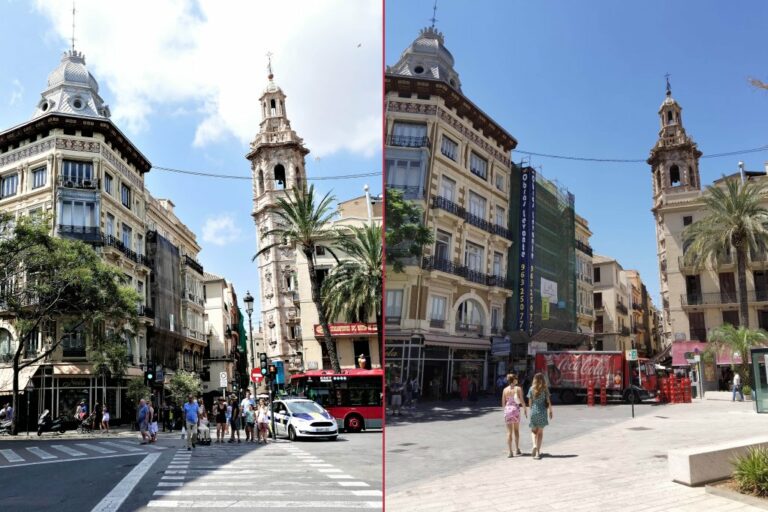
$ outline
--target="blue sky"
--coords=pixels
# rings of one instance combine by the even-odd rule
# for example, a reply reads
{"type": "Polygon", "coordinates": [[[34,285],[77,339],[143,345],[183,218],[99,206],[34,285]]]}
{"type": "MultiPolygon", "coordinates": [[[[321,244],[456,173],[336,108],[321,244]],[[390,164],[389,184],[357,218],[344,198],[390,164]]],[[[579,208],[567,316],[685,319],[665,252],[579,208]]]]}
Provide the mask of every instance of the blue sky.
{"type": "MultiPolygon", "coordinates": [[[[76,48],[85,53],[88,68],[100,84],[100,93],[112,110],[113,120],[155,166],[246,176],[250,175],[249,162],[243,158],[259,124],[258,98],[267,84],[267,52],[272,51],[275,79],[287,95],[286,108],[293,127],[311,151],[306,161],[309,179],[381,171],[381,5],[347,0],[330,0],[322,6],[290,1],[263,10],[264,4],[242,0],[226,2],[180,0],[123,2],[77,1],[76,48]]],[[[156,198],[172,198],[179,218],[197,234],[203,268],[232,281],[241,300],[247,289],[259,300],[256,268],[250,259],[256,251],[256,231],[250,214],[252,205],[251,182],[194,177],[153,170],[145,176],[145,184],[156,198]]],[[[50,72],[58,65],[62,51],[68,49],[72,22],[70,1],[41,1],[0,0],[0,46],[6,50],[0,64],[0,131],[27,121],[33,112],[50,72]]],[[[341,200],[361,196],[366,182],[374,194],[381,193],[381,175],[360,179],[315,181],[322,194],[330,190],[341,200]]]]}
{"type": "MultiPolygon", "coordinates": [[[[727,4],[711,0],[646,0],[638,2],[552,0],[545,2],[440,0],[438,4],[436,27],[445,34],[446,46],[454,55],[464,94],[519,140],[518,149],[540,153],[622,159],[646,159],[657,138],[659,126],[657,111],[665,96],[665,74],[670,72],[673,96],[682,105],[684,126],[705,155],[767,145],[768,91],[756,90],[748,82],[749,76],[768,81],[765,38],[768,3],[754,0],[727,4]]],[[[587,219],[594,234],[591,244],[598,253],[617,258],[625,268],[637,269],[659,307],[659,280],[651,203],[651,176],[648,164],[593,163],[533,157],[532,162],[548,178],[558,180],[576,195],[576,211],[587,219]]],[[[385,60],[391,66],[432,17],[433,0],[387,0],[385,60]]],[[[736,172],[738,160],[744,160],[747,170],[763,170],[768,152],[700,160],[702,183],[708,184],[721,175],[736,172]]],[[[524,155],[513,152],[515,162],[524,155]]]]}

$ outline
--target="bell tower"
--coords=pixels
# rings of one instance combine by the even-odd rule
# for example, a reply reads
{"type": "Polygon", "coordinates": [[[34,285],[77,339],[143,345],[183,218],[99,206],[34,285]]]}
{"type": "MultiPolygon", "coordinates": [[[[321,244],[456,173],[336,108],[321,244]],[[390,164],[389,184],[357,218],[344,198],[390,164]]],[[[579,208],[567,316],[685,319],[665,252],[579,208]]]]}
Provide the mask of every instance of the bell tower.
{"type": "MultiPolygon", "coordinates": [[[[288,198],[294,188],[306,186],[305,157],[310,151],[304,147],[303,140],[292,130],[286,114],[286,96],[280,87],[275,84],[270,61],[267,87],[259,99],[262,116],[259,131],[250,145],[250,150],[246,156],[251,163],[253,201],[253,217],[256,225],[258,247],[278,242],[271,236],[265,237],[266,232],[279,226],[285,222],[275,213],[279,198],[288,198]]],[[[257,259],[260,282],[263,337],[268,357],[287,361],[289,368],[296,363],[301,339],[296,274],[296,251],[291,245],[281,244],[260,255],[257,259]]]]}
{"type": "Polygon", "coordinates": [[[653,182],[653,188],[654,208],[662,203],[666,194],[697,190],[701,189],[699,174],[699,159],[702,155],[694,141],[686,134],[682,120],[682,109],[672,96],[669,75],[667,75],[666,97],[659,110],[660,126],[659,137],[647,161],[651,166],[653,182]]]}

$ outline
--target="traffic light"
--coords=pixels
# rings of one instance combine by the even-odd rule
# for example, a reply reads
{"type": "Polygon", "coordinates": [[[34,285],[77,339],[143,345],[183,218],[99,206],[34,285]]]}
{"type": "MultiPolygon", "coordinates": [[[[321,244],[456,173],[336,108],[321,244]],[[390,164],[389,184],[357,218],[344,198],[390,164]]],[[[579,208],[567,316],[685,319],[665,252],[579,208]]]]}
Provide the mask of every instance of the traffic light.
{"type": "Polygon", "coordinates": [[[260,365],[261,369],[261,373],[266,376],[268,372],[268,365],[267,354],[265,353],[260,353],[259,356],[260,365]]]}
{"type": "Polygon", "coordinates": [[[269,364],[268,368],[268,372],[270,376],[270,377],[274,378],[277,374],[278,373],[277,366],[274,364],[269,364]]]}
{"type": "Polygon", "coordinates": [[[154,365],[149,364],[147,369],[144,374],[145,384],[145,385],[149,386],[153,386],[155,382],[155,372],[153,366],[154,365]]]}

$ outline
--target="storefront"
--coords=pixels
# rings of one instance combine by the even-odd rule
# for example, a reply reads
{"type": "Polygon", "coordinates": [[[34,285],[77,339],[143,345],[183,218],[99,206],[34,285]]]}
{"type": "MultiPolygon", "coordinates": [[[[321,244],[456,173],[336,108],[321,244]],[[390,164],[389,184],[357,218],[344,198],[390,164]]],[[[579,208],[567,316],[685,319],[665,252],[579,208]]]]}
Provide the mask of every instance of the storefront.
{"type": "MultiPolygon", "coordinates": [[[[381,368],[377,330],[377,325],[373,323],[331,323],[329,327],[331,336],[335,339],[337,354],[342,368],[381,368]]],[[[330,363],[325,346],[322,325],[314,324],[314,333],[317,343],[316,347],[305,346],[306,362],[323,362],[317,365],[323,368],[330,368],[330,363]]],[[[308,369],[316,369],[311,364],[307,364],[308,369]]]]}
{"type": "Polygon", "coordinates": [[[702,382],[704,391],[728,390],[728,386],[733,376],[732,365],[739,365],[743,362],[740,354],[731,354],[726,351],[719,352],[714,359],[709,358],[706,353],[708,346],[706,342],[690,341],[674,341],[671,346],[672,365],[678,373],[683,373],[694,380],[699,379],[698,372],[702,373],[702,382]],[[701,371],[697,369],[697,363],[692,364],[689,360],[691,356],[699,355],[701,371]]]}

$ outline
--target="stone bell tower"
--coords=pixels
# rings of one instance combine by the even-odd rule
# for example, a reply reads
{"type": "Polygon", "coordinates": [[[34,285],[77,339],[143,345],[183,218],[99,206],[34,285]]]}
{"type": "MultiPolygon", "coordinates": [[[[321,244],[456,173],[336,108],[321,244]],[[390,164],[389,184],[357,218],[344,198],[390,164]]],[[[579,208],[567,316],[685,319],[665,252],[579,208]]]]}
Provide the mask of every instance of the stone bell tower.
{"type": "MultiPolygon", "coordinates": [[[[275,212],[278,198],[287,198],[293,189],[305,185],[305,157],[310,151],[304,147],[303,140],[292,130],[286,112],[286,97],[281,88],[275,84],[270,62],[267,86],[260,98],[262,118],[259,131],[250,145],[250,150],[246,156],[251,163],[254,202],[252,215],[256,223],[258,246],[263,247],[278,241],[272,236],[264,236],[266,232],[284,223],[275,212]]],[[[260,278],[263,339],[268,357],[285,361],[287,370],[299,366],[300,357],[297,353],[301,341],[296,272],[296,251],[292,246],[282,244],[271,249],[257,258],[257,262],[260,278]]]]}

